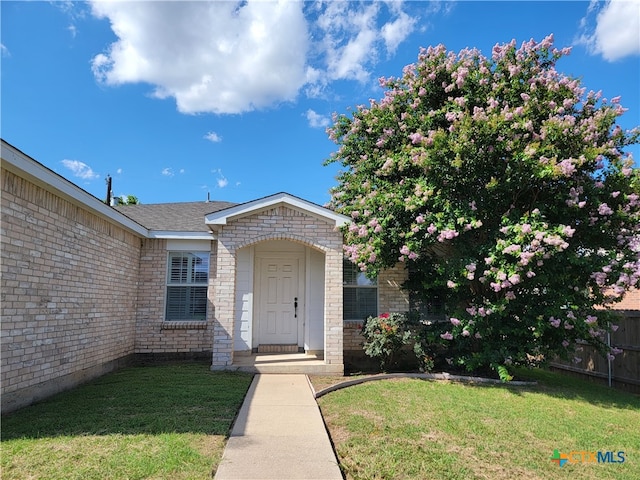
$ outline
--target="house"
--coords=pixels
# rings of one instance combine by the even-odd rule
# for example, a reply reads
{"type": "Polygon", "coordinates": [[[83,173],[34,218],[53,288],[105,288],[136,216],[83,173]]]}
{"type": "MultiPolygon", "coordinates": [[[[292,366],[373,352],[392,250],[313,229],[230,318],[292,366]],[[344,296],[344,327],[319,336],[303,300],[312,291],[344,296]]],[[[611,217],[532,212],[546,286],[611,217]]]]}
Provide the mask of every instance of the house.
{"type": "Polygon", "coordinates": [[[209,358],[213,369],[261,369],[255,362],[256,353],[267,352],[285,354],[280,363],[272,366],[274,372],[289,371],[301,357],[310,361],[297,367],[315,372],[342,373],[348,355],[362,350],[359,328],[364,318],[382,311],[408,311],[408,298],[400,288],[407,274],[402,266],[387,271],[372,283],[343,258],[343,239],[340,229],[349,219],[326,208],[283,192],[241,204],[214,201],[111,207],[2,140],[1,256],[2,290],[2,409],[7,412],[142,358],[209,358]]]}

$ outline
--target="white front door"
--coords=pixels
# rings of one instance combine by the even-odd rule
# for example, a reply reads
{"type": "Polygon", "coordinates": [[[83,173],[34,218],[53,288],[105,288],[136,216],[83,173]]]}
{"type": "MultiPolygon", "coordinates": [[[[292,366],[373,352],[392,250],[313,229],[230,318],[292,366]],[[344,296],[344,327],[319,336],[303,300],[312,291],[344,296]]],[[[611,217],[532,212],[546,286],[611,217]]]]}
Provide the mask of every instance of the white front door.
{"type": "Polygon", "coordinates": [[[259,279],[258,288],[260,292],[259,296],[258,315],[257,321],[259,330],[259,343],[264,345],[271,344],[282,344],[293,345],[298,343],[298,323],[300,306],[298,290],[299,286],[298,282],[299,258],[261,258],[259,262],[259,279]]]}

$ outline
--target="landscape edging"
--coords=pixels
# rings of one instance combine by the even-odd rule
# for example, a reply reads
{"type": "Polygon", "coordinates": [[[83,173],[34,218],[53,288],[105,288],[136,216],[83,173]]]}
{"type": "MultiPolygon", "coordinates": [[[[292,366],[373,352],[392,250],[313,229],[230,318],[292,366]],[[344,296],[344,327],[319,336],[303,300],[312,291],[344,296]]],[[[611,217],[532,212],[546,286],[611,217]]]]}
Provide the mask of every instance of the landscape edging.
{"type": "Polygon", "coordinates": [[[309,383],[316,399],[327,394],[337,390],[371,381],[399,378],[412,378],[436,380],[446,380],[467,383],[498,384],[512,386],[532,386],[537,385],[536,381],[529,382],[527,381],[515,381],[503,382],[502,380],[485,378],[484,377],[464,376],[452,375],[445,372],[441,373],[403,373],[381,374],[363,377],[342,382],[320,390],[316,392],[310,380],[309,383]]]}

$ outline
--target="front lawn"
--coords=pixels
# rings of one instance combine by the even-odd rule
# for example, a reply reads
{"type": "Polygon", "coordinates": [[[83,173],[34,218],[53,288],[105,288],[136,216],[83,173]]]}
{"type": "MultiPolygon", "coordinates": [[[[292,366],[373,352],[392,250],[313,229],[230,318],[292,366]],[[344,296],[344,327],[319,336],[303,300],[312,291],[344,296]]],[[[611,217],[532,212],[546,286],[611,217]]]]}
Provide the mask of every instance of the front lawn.
{"type": "Polygon", "coordinates": [[[100,378],[73,390],[59,394],[43,402],[23,409],[2,418],[2,479],[72,480],[163,479],[181,480],[210,478],[221,457],[228,432],[251,381],[252,375],[227,372],[211,372],[204,363],[127,368],[100,378]]]}
{"type": "Polygon", "coordinates": [[[327,394],[318,400],[344,472],[347,479],[542,479],[621,479],[640,478],[640,397],[570,377],[543,371],[525,372],[539,382],[537,386],[519,387],[500,385],[478,385],[410,379],[369,382],[327,394]],[[624,451],[624,463],[583,463],[580,459],[593,460],[589,452],[614,452],[613,458],[619,460],[618,452],[624,451]],[[562,454],[571,454],[574,462],[561,467],[550,459],[556,449],[562,454]]]}

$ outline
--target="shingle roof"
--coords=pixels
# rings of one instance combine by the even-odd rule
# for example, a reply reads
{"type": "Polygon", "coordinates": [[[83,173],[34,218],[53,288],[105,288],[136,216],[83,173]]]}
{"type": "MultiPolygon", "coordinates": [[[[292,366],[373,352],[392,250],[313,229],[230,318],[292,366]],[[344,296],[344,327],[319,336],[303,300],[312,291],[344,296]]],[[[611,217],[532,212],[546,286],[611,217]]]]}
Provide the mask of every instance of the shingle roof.
{"type": "Polygon", "coordinates": [[[183,232],[205,232],[209,230],[205,224],[205,215],[214,212],[237,205],[235,203],[216,201],[208,202],[191,202],[173,203],[153,204],[121,205],[113,208],[150,230],[174,231],[183,232]]]}

